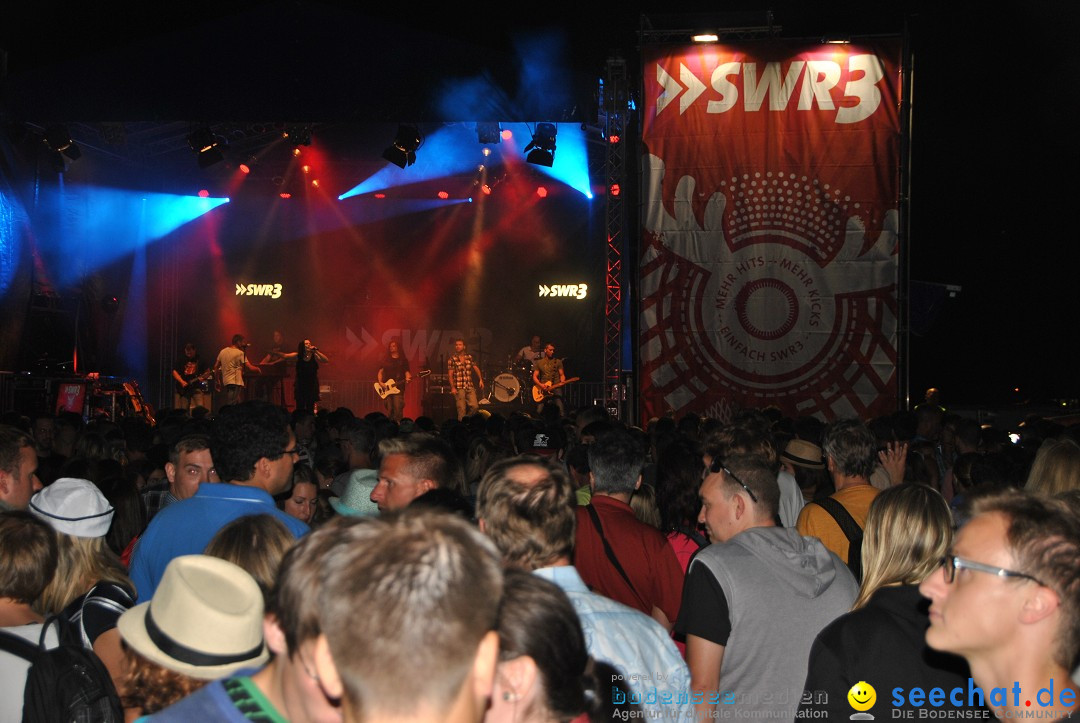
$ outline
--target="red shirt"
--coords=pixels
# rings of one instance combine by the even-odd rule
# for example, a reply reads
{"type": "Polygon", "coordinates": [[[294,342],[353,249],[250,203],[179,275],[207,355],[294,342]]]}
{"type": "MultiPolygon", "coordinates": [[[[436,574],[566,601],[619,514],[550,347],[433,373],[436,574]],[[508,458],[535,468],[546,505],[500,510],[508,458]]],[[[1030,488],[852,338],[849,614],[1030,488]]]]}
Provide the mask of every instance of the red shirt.
{"type": "Polygon", "coordinates": [[[632,590],[606,555],[603,544],[586,507],[577,507],[577,527],[574,564],[586,584],[595,592],[651,615],[653,607],[659,608],[672,623],[677,619],[681,602],[684,573],[667,539],[659,530],[637,520],[630,505],[609,496],[593,494],[591,502],[599,517],[604,535],[623,569],[633,584],[632,590]]]}

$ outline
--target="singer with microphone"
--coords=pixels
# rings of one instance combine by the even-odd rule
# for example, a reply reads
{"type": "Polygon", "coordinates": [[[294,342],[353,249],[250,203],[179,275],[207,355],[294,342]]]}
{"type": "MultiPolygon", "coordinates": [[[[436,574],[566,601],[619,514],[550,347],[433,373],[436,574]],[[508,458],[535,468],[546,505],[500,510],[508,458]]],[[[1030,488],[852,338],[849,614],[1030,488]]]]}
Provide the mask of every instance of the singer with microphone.
{"type": "Polygon", "coordinates": [[[319,388],[318,373],[319,363],[329,363],[328,357],[323,353],[307,338],[298,344],[297,351],[281,355],[283,359],[295,359],[295,367],[296,375],[294,388],[295,400],[295,410],[315,413],[315,406],[319,399],[319,388]]]}
{"type": "Polygon", "coordinates": [[[224,348],[219,352],[213,368],[216,390],[220,393],[224,387],[226,394],[225,404],[231,405],[243,401],[244,381],[244,369],[256,374],[262,373],[260,369],[248,360],[246,350],[250,345],[242,334],[234,334],[231,345],[224,348]]]}

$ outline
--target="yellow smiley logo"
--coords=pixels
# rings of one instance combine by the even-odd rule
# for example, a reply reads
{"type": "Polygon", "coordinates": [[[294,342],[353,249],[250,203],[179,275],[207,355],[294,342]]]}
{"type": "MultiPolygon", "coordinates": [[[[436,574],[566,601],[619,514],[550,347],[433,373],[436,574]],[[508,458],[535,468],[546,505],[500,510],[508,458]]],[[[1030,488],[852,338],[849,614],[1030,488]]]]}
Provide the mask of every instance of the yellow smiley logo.
{"type": "Polygon", "coordinates": [[[852,708],[858,711],[866,711],[873,707],[876,701],[876,691],[872,686],[864,681],[860,681],[850,688],[847,695],[848,701],[852,708]]]}

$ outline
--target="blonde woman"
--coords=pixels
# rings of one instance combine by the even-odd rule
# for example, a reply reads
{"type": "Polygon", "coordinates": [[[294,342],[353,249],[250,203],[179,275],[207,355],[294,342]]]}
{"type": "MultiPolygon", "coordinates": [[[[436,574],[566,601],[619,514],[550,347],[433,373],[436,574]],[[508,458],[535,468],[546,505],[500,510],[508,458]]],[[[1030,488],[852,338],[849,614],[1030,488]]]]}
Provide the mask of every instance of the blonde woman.
{"type": "Polygon", "coordinates": [[[1045,440],[1040,447],[1032,464],[1025,486],[1027,491],[1039,494],[1054,495],[1073,489],[1080,489],[1080,445],[1068,438],[1059,438],[1045,440]]]}
{"type": "Polygon", "coordinates": [[[60,614],[80,633],[84,646],[94,651],[105,665],[118,688],[123,673],[121,644],[116,622],[119,616],[134,605],[134,587],[118,557],[107,545],[106,538],[114,513],[113,508],[94,484],[86,479],[61,478],[35,494],[30,501],[30,512],[45,521],[57,532],[58,558],[56,574],[34,606],[45,616],[60,614]]]}
{"type": "MultiPolygon", "coordinates": [[[[877,691],[876,701],[861,711],[881,720],[892,716],[892,697],[888,692],[898,687],[904,690],[965,687],[968,677],[967,666],[961,658],[933,651],[925,645],[924,635],[929,623],[926,599],[918,592],[918,584],[930,575],[949,553],[952,539],[952,519],[947,503],[937,491],[923,485],[905,484],[882,491],[869,507],[862,545],[863,581],[852,611],[834,621],[820,632],[811,649],[804,697],[798,717],[824,717],[847,720],[853,712],[847,693],[858,683],[867,683],[877,691]]],[[[963,710],[966,696],[959,706],[947,698],[938,710],[963,710]]]]}

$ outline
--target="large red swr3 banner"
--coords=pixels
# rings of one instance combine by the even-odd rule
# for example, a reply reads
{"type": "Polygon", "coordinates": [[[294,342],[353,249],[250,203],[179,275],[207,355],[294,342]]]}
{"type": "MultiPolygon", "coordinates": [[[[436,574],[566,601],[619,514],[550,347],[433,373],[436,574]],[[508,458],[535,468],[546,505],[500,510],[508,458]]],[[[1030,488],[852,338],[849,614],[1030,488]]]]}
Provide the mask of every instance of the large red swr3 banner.
{"type": "Polygon", "coordinates": [[[735,409],[775,405],[788,414],[814,414],[826,419],[850,416],[865,418],[894,410],[897,398],[897,240],[900,152],[900,41],[892,38],[839,46],[775,41],[645,50],[644,224],[640,264],[642,405],[645,417],[694,412],[724,419],[735,409]]]}

